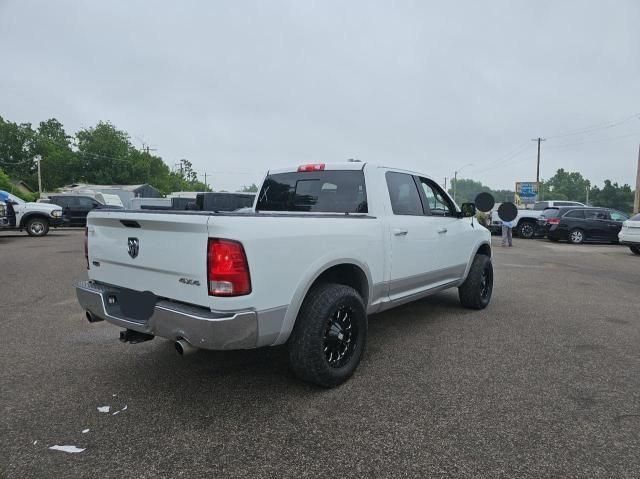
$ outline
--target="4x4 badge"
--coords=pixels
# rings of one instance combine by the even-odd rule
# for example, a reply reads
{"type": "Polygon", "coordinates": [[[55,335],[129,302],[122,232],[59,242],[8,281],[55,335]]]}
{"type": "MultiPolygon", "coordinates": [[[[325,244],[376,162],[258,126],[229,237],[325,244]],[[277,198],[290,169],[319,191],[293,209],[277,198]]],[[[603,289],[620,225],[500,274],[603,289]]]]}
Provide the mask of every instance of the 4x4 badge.
{"type": "Polygon", "coordinates": [[[128,254],[129,254],[131,258],[135,258],[138,256],[139,250],[139,242],[138,238],[133,237],[129,237],[128,240],[128,254]]]}

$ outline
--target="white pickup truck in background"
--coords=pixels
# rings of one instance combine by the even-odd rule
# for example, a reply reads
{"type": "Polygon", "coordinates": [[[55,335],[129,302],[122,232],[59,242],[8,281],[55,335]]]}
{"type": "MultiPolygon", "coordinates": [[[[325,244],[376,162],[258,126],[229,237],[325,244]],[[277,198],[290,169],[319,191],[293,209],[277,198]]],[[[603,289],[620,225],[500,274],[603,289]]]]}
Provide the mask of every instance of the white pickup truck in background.
{"type": "MultiPolygon", "coordinates": [[[[549,201],[539,201],[535,203],[533,209],[519,209],[518,214],[514,221],[513,229],[516,235],[524,239],[531,239],[535,237],[537,233],[537,223],[545,209],[552,208],[557,208],[565,206],[586,206],[579,202],[560,200],[551,200],[549,201]]],[[[494,209],[491,214],[490,219],[490,224],[489,228],[493,234],[500,234],[502,227],[502,220],[500,219],[497,210],[500,204],[496,204],[494,209]]]]}
{"type": "Polygon", "coordinates": [[[215,213],[204,211],[121,211],[95,210],[88,215],[86,249],[89,280],[76,284],[77,296],[90,322],[105,320],[123,328],[120,340],[136,343],[157,336],[174,340],[177,351],[183,354],[198,349],[242,349],[288,344],[291,369],[302,379],[328,388],[347,380],[359,363],[367,341],[367,316],[421,298],[447,288],[458,288],[461,305],[477,309],[486,308],[492,296],[493,278],[489,232],[474,220],[475,205],[466,203],[460,210],[444,190],[426,175],[357,162],[339,164],[315,164],[269,171],[250,213],[215,213]]]}

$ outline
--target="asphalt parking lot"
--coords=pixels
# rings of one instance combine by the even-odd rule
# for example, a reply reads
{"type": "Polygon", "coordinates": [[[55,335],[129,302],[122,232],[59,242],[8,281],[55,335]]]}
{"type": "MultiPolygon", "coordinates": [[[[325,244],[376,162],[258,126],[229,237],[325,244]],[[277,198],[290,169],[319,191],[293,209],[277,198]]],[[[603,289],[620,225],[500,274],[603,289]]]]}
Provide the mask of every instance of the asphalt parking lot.
{"type": "Polygon", "coordinates": [[[43,239],[0,233],[0,381],[0,477],[299,477],[336,476],[399,477],[418,476],[531,477],[640,476],[640,257],[634,257],[627,248],[610,245],[572,245],[515,239],[515,248],[494,247],[496,281],[491,307],[479,313],[461,309],[454,290],[370,318],[370,343],[355,377],[337,389],[323,390],[298,382],[288,370],[284,348],[223,352],[202,351],[188,357],[178,357],[171,342],[160,339],[132,346],[118,342],[118,328],[105,322],[89,325],[76,301],[72,283],[86,277],[81,231],[55,231],[43,239]],[[48,449],[54,445],[74,445],[85,450],[77,455],[48,449]],[[97,411],[101,406],[111,406],[108,414],[97,411]]]}

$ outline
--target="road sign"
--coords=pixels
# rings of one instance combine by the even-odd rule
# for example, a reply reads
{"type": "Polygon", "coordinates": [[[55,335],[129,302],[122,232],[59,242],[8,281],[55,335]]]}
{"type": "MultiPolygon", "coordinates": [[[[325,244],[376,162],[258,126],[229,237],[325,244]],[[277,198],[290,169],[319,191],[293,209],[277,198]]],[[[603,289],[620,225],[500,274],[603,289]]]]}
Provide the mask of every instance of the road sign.
{"type": "Polygon", "coordinates": [[[532,204],[537,201],[538,193],[538,182],[516,182],[515,193],[516,204],[532,204]]]}

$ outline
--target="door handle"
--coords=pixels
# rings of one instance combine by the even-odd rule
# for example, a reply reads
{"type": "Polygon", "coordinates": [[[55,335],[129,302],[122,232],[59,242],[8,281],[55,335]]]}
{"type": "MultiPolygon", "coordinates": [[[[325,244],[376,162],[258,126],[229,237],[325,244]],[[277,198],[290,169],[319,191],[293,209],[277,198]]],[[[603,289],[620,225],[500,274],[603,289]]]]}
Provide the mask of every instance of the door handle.
{"type": "Polygon", "coordinates": [[[408,234],[408,230],[406,229],[400,229],[396,228],[395,230],[394,228],[394,235],[397,236],[405,236],[408,234]]]}
{"type": "Polygon", "coordinates": [[[447,228],[443,227],[437,230],[438,233],[441,234],[447,233],[447,228]]]}

